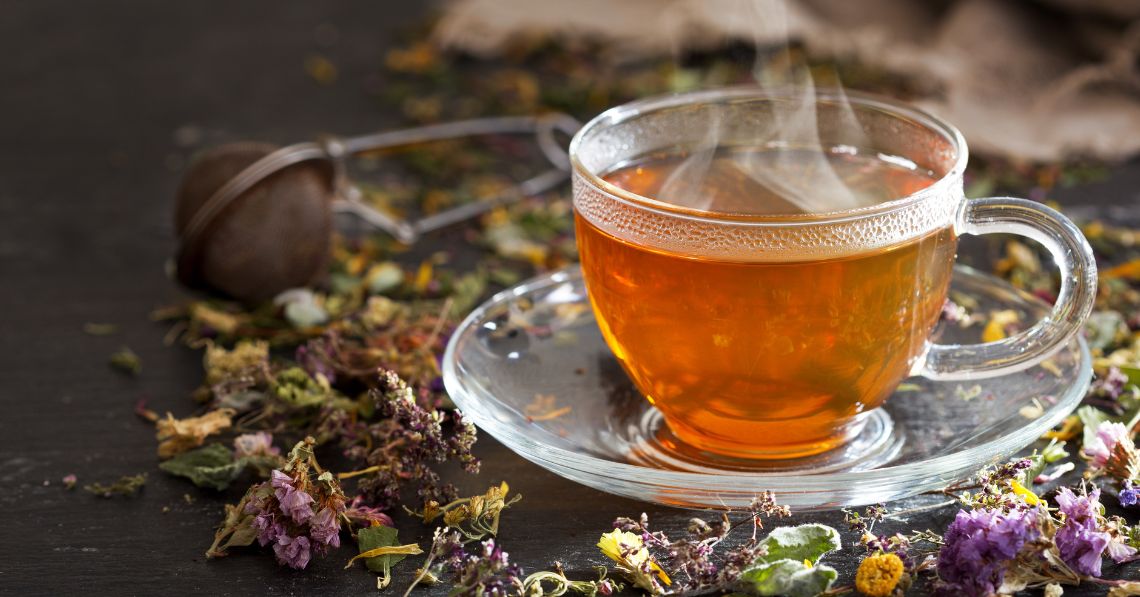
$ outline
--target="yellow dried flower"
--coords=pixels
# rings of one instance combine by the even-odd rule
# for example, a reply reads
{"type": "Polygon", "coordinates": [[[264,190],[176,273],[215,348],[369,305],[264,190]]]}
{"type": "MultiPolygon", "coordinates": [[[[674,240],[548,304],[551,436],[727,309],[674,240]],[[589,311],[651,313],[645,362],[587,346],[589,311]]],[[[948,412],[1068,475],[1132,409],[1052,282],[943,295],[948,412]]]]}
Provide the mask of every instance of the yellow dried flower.
{"type": "Polygon", "coordinates": [[[1001,340],[1007,337],[1006,330],[1007,327],[1020,321],[1020,316],[1016,311],[1010,310],[1005,310],[992,313],[989,321],[985,327],[982,334],[982,341],[987,343],[1001,340]]]}
{"type": "Polygon", "coordinates": [[[652,592],[657,590],[653,585],[652,578],[645,577],[640,568],[648,559],[650,569],[656,574],[665,585],[671,585],[671,579],[650,555],[640,536],[630,532],[616,530],[602,535],[597,545],[603,554],[616,562],[621,570],[627,574],[635,585],[652,592]]]}
{"type": "Polygon", "coordinates": [[[868,597],[887,597],[893,593],[905,573],[903,563],[897,555],[892,553],[878,553],[866,557],[861,563],[856,573],[855,586],[858,591],[868,597]]]}
{"type": "Polygon", "coordinates": [[[1041,500],[1036,494],[1016,480],[1012,480],[1010,484],[1013,493],[1022,497],[1027,504],[1033,506],[1040,504],[1041,500]]]}
{"type": "Polygon", "coordinates": [[[156,437],[159,442],[158,453],[160,458],[168,458],[202,445],[206,437],[230,427],[232,423],[232,417],[236,414],[233,409],[221,408],[201,416],[182,419],[176,419],[168,412],[165,419],[161,419],[156,422],[156,437]]]}

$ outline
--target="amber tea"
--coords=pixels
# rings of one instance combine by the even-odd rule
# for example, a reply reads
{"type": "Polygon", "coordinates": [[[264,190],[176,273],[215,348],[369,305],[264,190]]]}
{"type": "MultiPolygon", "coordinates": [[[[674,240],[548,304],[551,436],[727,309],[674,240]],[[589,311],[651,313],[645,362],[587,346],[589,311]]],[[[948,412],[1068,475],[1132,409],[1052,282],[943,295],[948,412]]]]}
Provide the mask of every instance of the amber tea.
{"type": "MultiPolygon", "coordinates": [[[[853,250],[849,237],[833,243],[824,235],[812,242],[837,249],[805,259],[787,256],[776,248],[757,247],[726,258],[662,250],[601,229],[577,213],[577,230],[582,269],[602,334],[641,392],[661,411],[672,432],[687,444],[716,453],[755,458],[787,458],[823,452],[844,442],[857,415],[880,406],[919,359],[946,297],[957,238],[948,224],[889,246],[853,250]]],[[[865,207],[907,196],[932,184],[936,178],[908,161],[841,147],[830,151],[739,149],[695,156],[660,155],[626,164],[601,176],[609,183],[661,203],[725,219],[770,216],[795,218],[833,204],[837,211],[865,207]]],[[[689,231],[655,230],[655,234],[693,234],[689,231]]]]}

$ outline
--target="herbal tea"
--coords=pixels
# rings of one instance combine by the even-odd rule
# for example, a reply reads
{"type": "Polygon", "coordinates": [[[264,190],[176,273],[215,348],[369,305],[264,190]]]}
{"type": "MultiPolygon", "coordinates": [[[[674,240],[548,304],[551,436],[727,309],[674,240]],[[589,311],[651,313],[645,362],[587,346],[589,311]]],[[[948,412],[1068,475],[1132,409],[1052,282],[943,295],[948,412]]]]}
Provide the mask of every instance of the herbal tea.
{"type": "MultiPolygon", "coordinates": [[[[793,261],[760,251],[741,260],[714,260],[647,248],[605,233],[577,213],[576,220],[581,263],[591,300],[605,339],[641,391],[662,412],[672,431],[683,441],[708,451],[750,458],[786,458],[823,452],[848,440],[846,426],[858,414],[879,406],[908,374],[938,318],[947,291],[957,240],[948,226],[891,247],[847,252],[812,261],[793,261]]],[[[935,178],[900,161],[843,152],[758,151],[711,154],[694,168],[693,158],[663,157],[628,165],[604,176],[608,182],[643,196],[719,216],[802,214],[832,204],[848,209],[904,197],[931,184],[935,178]],[[818,194],[811,194],[812,181],[818,181],[818,194]]]]}

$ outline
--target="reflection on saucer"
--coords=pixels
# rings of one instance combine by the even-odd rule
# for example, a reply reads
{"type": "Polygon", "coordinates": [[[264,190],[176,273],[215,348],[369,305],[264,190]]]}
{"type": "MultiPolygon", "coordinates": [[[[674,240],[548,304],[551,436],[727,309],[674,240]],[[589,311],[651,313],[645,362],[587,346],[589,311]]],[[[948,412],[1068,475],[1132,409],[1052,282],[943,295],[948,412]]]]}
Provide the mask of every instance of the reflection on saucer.
{"type": "MultiPolygon", "coordinates": [[[[1010,375],[968,383],[909,378],[881,408],[866,414],[843,447],[801,460],[761,461],[725,457],[695,449],[677,440],[663,423],[660,414],[639,394],[605,344],[593,318],[580,273],[574,268],[543,276],[496,295],[467,318],[452,337],[443,364],[445,385],[456,404],[480,427],[520,455],[564,477],[607,492],[646,501],[690,507],[740,508],[761,491],[773,491],[780,502],[798,510],[854,506],[900,499],[969,478],[979,467],[1002,460],[1028,445],[1063,418],[1082,400],[1091,376],[1090,358],[1083,340],[1075,340],[1044,365],[1010,375]]],[[[958,266],[951,292],[971,297],[976,313],[1013,310],[1034,321],[1048,311],[1048,306],[992,277],[958,266]]],[[[941,343],[976,342],[981,329],[944,325],[936,339],[941,343]]]]}

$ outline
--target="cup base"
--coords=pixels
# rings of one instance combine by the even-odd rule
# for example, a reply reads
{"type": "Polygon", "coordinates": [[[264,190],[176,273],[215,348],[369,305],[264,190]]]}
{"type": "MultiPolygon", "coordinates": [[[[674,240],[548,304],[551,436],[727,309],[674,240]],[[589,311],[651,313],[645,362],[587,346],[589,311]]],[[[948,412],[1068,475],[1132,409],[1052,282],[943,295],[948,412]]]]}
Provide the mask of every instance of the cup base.
{"type": "Polygon", "coordinates": [[[794,472],[798,470],[814,473],[833,471],[851,471],[872,469],[893,459],[903,447],[905,438],[897,432],[894,422],[886,411],[879,409],[860,415],[846,426],[842,433],[827,441],[821,450],[819,444],[802,444],[761,451],[729,452],[719,445],[717,450],[709,450],[682,440],[666,422],[659,411],[651,408],[643,414],[631,439],[628,456],[630,461],[660,469],[712,473],[716,471],[794,472]]]}
{"type": "MultiPolygon", "coordinates": [[[[865,426],[867,412],[836,426],[835,431],[829,435],[800,441],[786,441],[782,443],[760,445],[754,442],[741,442],[729,437],[706,433],[674,418],[665,418],[664,430],[674,436],[660,441],[689,446],[695,450],[742,459],[767,460],[785,460],[809,457],[840,448],[858,436],[865,426]]],[[[781,422],[759,422],[752,425],[754,432],[749,434],[749,438],[770,438],[782,431],[795,426],[795,421],[781,422]]]]}

